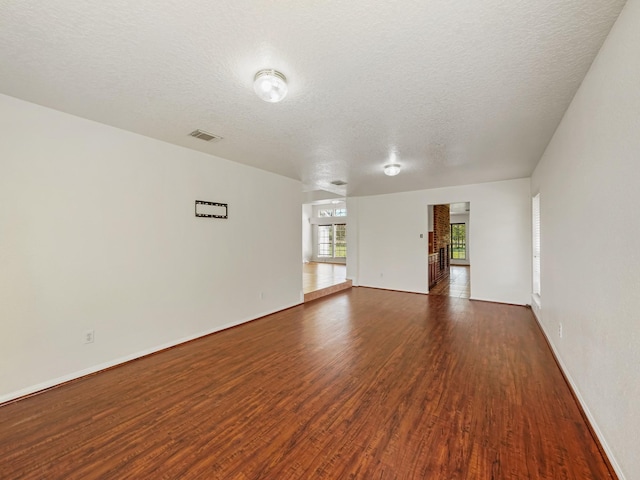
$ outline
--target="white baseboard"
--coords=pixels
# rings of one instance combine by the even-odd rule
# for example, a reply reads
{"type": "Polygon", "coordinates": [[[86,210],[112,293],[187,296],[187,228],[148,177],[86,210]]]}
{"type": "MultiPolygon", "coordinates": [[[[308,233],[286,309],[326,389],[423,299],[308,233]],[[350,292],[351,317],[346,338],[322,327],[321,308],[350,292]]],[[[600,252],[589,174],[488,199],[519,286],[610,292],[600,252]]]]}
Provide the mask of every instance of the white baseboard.
{"type": "Polygon", "coordinates": [[[249,322],[280,311],[297,306],[304,302],[296,302],[271,311],[263,312],[257,315],[232,322],[192,335],[128,355],[78,371],[49,380],[0,396],[0,405],[4,403],[48,389],[79,378],[134,360],[196,339],[202,337],[245,323],[249,322]]]}
{"type": "Polygon", "coordinates": [[[381,290],[392,291],[404,293],[409,293],[424,294],[422,295],[428,294],[428,291],[411,290],[405,289],[400,289],[380,286],[368,285],[358,285],[359,287],[376,289],[381,290]]]}
{"type": "Polygon", "coordinates": [[[572,390],[589,422],[590,425],[598,439],[607,457],[619,480],[626,480],[626,479],[611,449],[607,443],[600,429],[582,396],[576,384],[559,354],[543,324],[541,318],[541,310],[539,301],[536,303],[535,300],[532,304],[532,310],[537,322],[546,338],[563,373],[570,385],[572,390]]]}
{"type": "Polygon", "coordinates": [[[527,305],[523,303],[519,303],[512,301],[501,300],[484,298],[476,297],[470,297],[469,300],[476,301],[501,304],[506,305],[523,306],[527,305]]]}

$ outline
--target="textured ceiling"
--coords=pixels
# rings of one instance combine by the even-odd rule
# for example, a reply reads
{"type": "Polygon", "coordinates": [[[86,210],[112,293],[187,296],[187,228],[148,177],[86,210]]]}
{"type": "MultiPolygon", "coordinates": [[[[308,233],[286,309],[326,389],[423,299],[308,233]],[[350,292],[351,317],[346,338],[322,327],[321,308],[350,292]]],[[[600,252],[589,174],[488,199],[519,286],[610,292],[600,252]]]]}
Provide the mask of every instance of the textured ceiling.
{"type": "Polygon", "coordinates": [[[426,0],[394,2],[337,1],[207,0],[110,0],[0,0],[0,92],[56,109],[301,180],[306,191],[322,189],[341,195],[375,194],[516,178],[529,176],[622,7],[624,0],[426,0]],[[262,68],[276,68],[288,76],[290,91],[283,103],[269,104],[258,99],[251,88],[254,74],[262,68]],[[188,136],[197,127],[225,138],[211,145],[188,136]],[[394,158],[404,167],[398,177],[384,177],[381,167],[394,158]],[[329,183],[338,179],[349,182],[342,188],[329,183]]]}

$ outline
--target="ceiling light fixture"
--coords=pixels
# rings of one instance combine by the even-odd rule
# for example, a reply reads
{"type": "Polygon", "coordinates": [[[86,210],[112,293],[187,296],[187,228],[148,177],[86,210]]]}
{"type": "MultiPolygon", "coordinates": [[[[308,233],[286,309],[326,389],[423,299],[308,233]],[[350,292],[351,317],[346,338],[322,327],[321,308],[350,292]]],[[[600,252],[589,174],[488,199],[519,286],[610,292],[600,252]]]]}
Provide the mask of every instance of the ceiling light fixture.
{"type": "Polygon", "coordinates": [[[286,77],[281,73],[272,69],[266,69],[258,71],[254,78],[254,91],[261,99],[267,102],[274,103],[281,101],[286,95],[288,90],[286,77]]]}
{"type": "Polygon", "coordinates": [[[384,167],[384,173],[388,176],[394,176],[400,173],[401,167],[399,164],[389,164],[385,166],[384,167]]]}

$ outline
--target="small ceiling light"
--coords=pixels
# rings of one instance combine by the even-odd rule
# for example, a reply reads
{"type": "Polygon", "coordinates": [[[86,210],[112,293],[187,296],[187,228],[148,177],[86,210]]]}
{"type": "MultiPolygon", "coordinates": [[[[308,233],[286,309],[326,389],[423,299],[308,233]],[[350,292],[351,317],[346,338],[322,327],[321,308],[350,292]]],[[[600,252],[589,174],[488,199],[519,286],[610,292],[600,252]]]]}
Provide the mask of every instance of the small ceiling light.
{"type": "Polygon", "coordinates": [[[282,73],[272,69],[267,69],[257,72],[254,78],[254,91],[261,99],[267,102],[274,103],[281,101],[286,95],[288,90],[286,78],[282,73]]]}
{"type": "Polygon", "coordinates": [[[388,176],[394,176],[400,173],[401,167],[399,164],[389,164],[385,166],[384,167],[384,173],[388,176]]]}

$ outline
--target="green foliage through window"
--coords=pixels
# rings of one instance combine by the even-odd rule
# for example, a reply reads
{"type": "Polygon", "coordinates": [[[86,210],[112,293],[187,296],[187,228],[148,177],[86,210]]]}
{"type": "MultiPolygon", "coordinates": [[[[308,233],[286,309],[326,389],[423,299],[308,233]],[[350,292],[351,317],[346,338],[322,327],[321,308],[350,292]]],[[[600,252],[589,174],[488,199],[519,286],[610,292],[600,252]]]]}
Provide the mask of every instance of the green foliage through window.
{"type": "Polygon", "coordinates": [[[335,240],[335,252],[334,256],[337,258],[346,258],[346,224],[334,224],[335,234],[334,236],[335,240]]]}
{"type": "Polygon", "coordinates": [[[337,224],[333,225],[319,225],[317,238],[318,242],[318,257],[331,258],[346,258],[346,224],[337,224]]]}
{"type": "Polygon", "coordinates": [[[451,224],[451,247],[450,251],[451,255],[451,259],[466,259],[466,225],[463,223],[457,223],[455,224],[451,224]]]}

